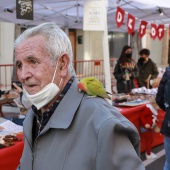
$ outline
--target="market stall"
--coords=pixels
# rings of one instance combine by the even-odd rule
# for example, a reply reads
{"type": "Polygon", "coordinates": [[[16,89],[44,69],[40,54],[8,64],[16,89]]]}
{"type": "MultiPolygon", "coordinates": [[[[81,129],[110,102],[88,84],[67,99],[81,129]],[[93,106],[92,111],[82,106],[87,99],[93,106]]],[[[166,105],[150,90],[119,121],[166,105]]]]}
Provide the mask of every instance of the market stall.
{"type": "Polygon", "coordinates": [[[20,159],[22,154],[24,143],[23,139],[23,135],[22,133],[17,135],[18,138],[22,139],[22,141],[15,141],[13,146],[11,146],[4,148],[0,149],[0,169],[3,170],[14,170],[18,167],[20,159]]]}
{"type": "MultiPolygon", "coordinates": [[[[133,107],[127,107],[129,106],[123,107],[119,107],[121,113],[135,125],[139,132],[141,139],[141,147],[140,151],[142,152],[145,151],[146,147],[145,138],[144,140],[144,136],[141,132],[140,134],[140,122],[139,118],[142,111],[145,107],[145,104],[141,105],[133,107]]],[[[163,143],[164,136],[160,133],[153,132],[152,134],[153,136],[153,142],[152,147],[158,146],[159,145],[163,143]]],[[[159,123],[158,121],[158,126],[161,127],[162,122],[165,115],[165,112],[163,110],[159,110],[158,113],[158,117],[159,123]]]]}

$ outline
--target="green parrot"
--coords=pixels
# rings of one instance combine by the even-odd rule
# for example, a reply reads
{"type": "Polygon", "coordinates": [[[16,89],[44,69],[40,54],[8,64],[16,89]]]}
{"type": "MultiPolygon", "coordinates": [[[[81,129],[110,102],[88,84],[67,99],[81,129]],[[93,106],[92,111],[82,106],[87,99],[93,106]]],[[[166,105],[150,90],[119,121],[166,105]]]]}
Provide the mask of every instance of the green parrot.
{"type": "Polygon", "coordinates": [[[78,84],[78,87],[79,91],[83,91],[87,93],[90,96],[94,97],[98,96],[103,98],[107,98],[111,100],[111,98],[108,94],[104,88],[102,83],[97,79],[94,77],[85,77],[87,78],[82,78],[78,84]]]}

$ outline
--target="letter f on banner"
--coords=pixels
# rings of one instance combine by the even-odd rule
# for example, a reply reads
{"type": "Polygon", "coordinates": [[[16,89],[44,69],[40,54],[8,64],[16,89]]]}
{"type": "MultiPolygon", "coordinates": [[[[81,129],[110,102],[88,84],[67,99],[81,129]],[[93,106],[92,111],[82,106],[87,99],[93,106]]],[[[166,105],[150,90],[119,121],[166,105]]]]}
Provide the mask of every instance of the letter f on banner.
{"type": "Polygon", "coordinates": [[[116,22],[118,29],[123,23],[124,19],[125,11],[119,7],[117,7],[116,16],[116,22]]]}
{"type": "Polygon", "coordinates": [[[133,34],[134,32],[135,21],[135,17],[130,14],[128,14],[127,25],[128,32],[129,34],[133,34]]]}

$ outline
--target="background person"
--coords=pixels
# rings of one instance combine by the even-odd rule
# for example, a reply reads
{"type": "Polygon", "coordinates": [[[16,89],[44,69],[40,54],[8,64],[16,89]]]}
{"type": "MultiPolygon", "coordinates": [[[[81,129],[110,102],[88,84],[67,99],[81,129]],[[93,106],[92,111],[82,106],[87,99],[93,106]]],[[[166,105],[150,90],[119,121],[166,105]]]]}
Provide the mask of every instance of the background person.
{"type": "Polygon", "coordinates": [[[129,170],[136,169],[141,170],[145,169],[139,157],[139,135],[136,128],[112,106],[104,99],[99,97],[89,98],[85,92],[79,92],[77,85],[78,84],[72,64],[72,59],[73,55],[70,41],[66,34],[54,23],[44,23],[35,27],[27,29],[15,40],[15,61],[19,80],[22,84],[24,94],[28,97],[33,105],[27,114],[26,118],[23,125],[25,139],[23,152],[18,170],[54,170],[58,169],[73,170],[87,170],[91,169],[102,170],[124,169],[129,170]]]}
{"type": "Polygon", "coordinates": [[[146,49],[142,49],[139,53],[140,57],[137,63],[138,69],[139,67],[139,74],[138,79],[137,77],[139,87],[141,87],[145,86],[147,88],[151,88],[150,81],[150,80],[155,79],[158,75],[159,72],[158,71],[156,64],[149,58],[150,52],[150,50],[146,49]]]}
{"type": "Polygon", "coordinates": [[[14,101],[17,105],[19,108],[20,106],[21,112],[30,109],[32,105],[30,101],[23,93],[23,89],[20,87],[15,83],[13,83],[14,89],[16,92],[20,94],[20,96],[18,98],[14,99],[14,101]]]}
{"type": "Polygon", "coordinates": [[[131,47],[126,45],[126,46],[123,47],[121,54],[114,69],[114,73],[113,73],[117,81],[116,88],[117,86],[117,92],[120,93],[127,93],[131,92],[131,90],[135,87],[134,84],[134,79],[138,77],[139,74],[137,66],[135,62],[132,58],[132,49],[131,47]]]}
{"type": "Polygon", "coordinates": [[[30,101],[23,93],[23,89],[20,87],[15,83],[13,83],[14,91],[16,91],[20,96],[14,99],[14,101],[16,104],[20,112],[21,113],[17,116],[19,117],[12,118],[8,117],[7,119],[15,123],[15,124],[22,125],[23,125],[23,122],[28,111],[28,109],[30,109],[32,105],[30,101]]]}
{"type": "Polygon", "coordinates": [[[159,85],[158,90],[156,97],[156,101],[160,108],[165,111],[165,116],[162,124],[161,131],[160,131],[164,136],[164,146],[166,155],[166,159],[164,167],[164,170],[169,170],[170,168],[170,66],[168,66],[165,71],[159,85]]]}

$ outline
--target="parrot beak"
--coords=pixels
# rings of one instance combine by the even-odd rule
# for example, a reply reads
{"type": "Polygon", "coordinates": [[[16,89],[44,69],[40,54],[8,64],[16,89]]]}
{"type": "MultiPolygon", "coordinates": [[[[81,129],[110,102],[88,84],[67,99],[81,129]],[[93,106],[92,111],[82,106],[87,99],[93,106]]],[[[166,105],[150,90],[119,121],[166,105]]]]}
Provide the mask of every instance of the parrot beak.
{"type": "Polygon", "coordinates": [[[79,82],[78,85],[77,85],[80,92],[82,91],[86,92],[86,90],[82,82],[79,82]]]}

